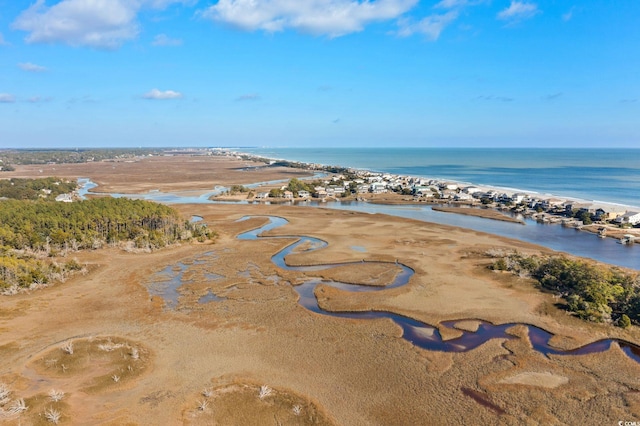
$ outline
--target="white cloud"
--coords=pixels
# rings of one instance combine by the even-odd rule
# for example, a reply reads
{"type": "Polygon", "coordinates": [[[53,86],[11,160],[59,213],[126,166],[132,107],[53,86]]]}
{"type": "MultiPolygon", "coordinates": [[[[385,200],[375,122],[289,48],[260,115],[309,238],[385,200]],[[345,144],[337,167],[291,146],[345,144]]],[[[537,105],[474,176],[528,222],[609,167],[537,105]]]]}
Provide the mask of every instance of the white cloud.
{"type": "Polygon", "coordinates": [[[191,4],[191,0],[63,0],[51,6],[47,6],[44,0],[39,0],[20,14],[12,24],[13,29],[29,32],[25,40],[30,43],[63,43],[75,46],[85,46],[110,49],[117,48],[125,42],[138,36],[139,30],[135,17],[142,7],[161,8],[173,3],[191,4]]]}
{"type": "Polygon", "coordinates": [[[537,5],[534,3],[523,2],[517,1],[512,0],[509,7],[499,12],[497,16],[498,19],[508,21],[514,22],[523,20],[531,18],[540,12],[537,5]]]}
{"type": "Polygon", "coordinates": [[[16,101],[15,96],[7,93],[0,93],[0,103],[13,103],[16,101]]]}
{"type": "Polygon", "coordinates": [[[152,43],[153,46],[178,46],[182,45],[182,40],[180,39],[175,39],[171,38],[164,34],[159,34],[157,35],[156,35],[152,43]]]}
{"type": "Polygon", "coordinates": [[[26,62],[28,63],[18,63],[18,67],[25,71],[30,72],[43,72],[48,71],[46,67],[26,62]]]}
{"type": "Polygon", "coordinates": [[[569,11],[562,15],[562,19],[566,22],[571,20],[573,16],[573,13],[575,9],[575,6],[569,10],[569,11]]]}
{"type": "Polygon", "coordinates": [[[244,94],[235,99],[237,100],[235,101],[255,101],[260,99],[260,98],[259,94],[253,93],[251,94],[244,94]]]}
{"type": "Polygon", "coordinates": [[[165,91],[161,91],[155,88],[141,96],[145,99],[157,100],[176,99],[184,97],[181,93],[175,91],[169,90],[165,91]]]}
{"type": "Polygon", "coordinates": [[[382,0],[372,1],[338,0],[221,0],[217,4],[204,11],[202,15],[217,22],[225,23],[249,31],[262,30],[268,32],[278,32],[289,28],[307,33],[336,37],[363,30],[364,26],[372,22],[396,19],[416,5],[419,0],[382,0]]]}
{"type": "Polygon", "coordinates": [[[44,97],[38,96],[34,96],[27,99],[27,102],[32,103],[38,103],[49,102],[54,99],[51,97],[44,97]]]}
{"type": "Polygon", "coordinates": [[[458,11],[450,11],[444,14],[428,16],[416,23],[412,23],[405,21],[399,21],[400,28],[398,31],[398,35],[404,37],[416,34],[423,34],[430,40],[437,40],[444,29],[450,24],[458,18],[458,11]]]}
{"type": "Polygon", "coordinates": [[[439,9],[445,9],[462,8],[468,6],[474,6],[482,4],[487,2],[487,0],[442,0],[434,6],[434,8],[439,9]]]}

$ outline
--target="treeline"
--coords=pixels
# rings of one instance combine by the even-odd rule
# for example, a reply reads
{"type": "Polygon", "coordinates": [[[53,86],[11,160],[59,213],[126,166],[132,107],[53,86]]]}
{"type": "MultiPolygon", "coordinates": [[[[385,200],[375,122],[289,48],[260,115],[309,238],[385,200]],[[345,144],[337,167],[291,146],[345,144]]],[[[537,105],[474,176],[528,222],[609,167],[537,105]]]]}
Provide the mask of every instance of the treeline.
{"type": "Polygon", "coordinates": [[[95,249],[107,245],[126,243],[133,248],[147,250],[163,247],[170,244],[195,238],[202,242],[214,235],[204,224],[190,222],[181,218],[175,210],[168,206],[141,200],[133,200],[125,198],[99,198],[71,203],[65,203],[45,201],[11,200],[0,201],[0,292],[13,292],[17,289],[59,280],[82,267],[73,261],[62,264],[37,259],[83,249],[95,249]]]}
{"type": "Polygon", "coordinates": [[[529,256],[517,253],[513,253],[506,256],[502,256],[492,263],[491,269],[509,271],[522,276],[528,276],[537,280],[541,287],[565,299],[567,309],[583,319],[596,322],[613,323],[622,327],[627,327],[631,324],[640,324],[640,279],[638,274],[626,272],[618,268],[593,264],[582,260],[573,260],[563,256],[529,256]]]}
{"type": "Polygon", "coordinates": [[[41,201],[33,202],[29,201],[7,200],[0,202],[0,244],[14,249],[39,251],[52,249],[76,249],[93,248],[128,240],[133,241],[138,248],[157,248],[182,240],[194,238],[208,238],[209,230],[203,225],[190,223],[182,219],[176,211],[168,206],[141,200],[133,200],[125,198],[108,198],[104,197],[71,203],[62,203],[41,201]]]}
{"type": "Polygon", "coordinates": [[[99,161],[113,159],[131,158],[139,156],[158,155],[163,153],[164,149],[129,149],[125,148],[119,149],[87,149],[67,150],[63,149],[51,150],[29,149],[13,150],[0,150],[0,159],[5,165],[4,171],[12,168],[11,165],[41,164],[54,163],[81,163],[91,161],[99,161]]]}
{"type": "Polygon", "coordinates": [[[40,198],[47,199],[55,199],[58,195],[72,192],[77,189],[77,183],[74,181],[69,181],[53,177],[46,177],[48,178],[30,179],[13,178],[6,180],[0,180],[0,197],[22,200],[36,200],[40,198]]]}

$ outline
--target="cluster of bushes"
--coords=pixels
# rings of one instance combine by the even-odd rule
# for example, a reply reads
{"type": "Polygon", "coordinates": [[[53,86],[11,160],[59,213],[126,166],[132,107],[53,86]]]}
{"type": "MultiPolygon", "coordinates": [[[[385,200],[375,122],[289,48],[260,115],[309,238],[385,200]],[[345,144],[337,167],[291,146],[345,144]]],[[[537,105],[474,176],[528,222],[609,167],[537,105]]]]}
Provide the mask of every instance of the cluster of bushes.
{"type": "Polygon", "coordinates": [[[583,319],[597,322],[612,323],[625,328],[631,324],[640,324],[640,279],[638,274],[622,271],[620,268],[598,265],[581,260],[573,260],[563,256],[529,256],[518,253],[514,253],[500,257],[490,267],[495,270],[510,271],[521,276],[528,276],[536,280],[541,287],[563,298],[566,302],[567,309],[583,319]]]}
{"type": "Polygon", "coordinates": [[[237,194],[247,193],[251,191],[250,189],[242,185],[232,185],[229,190],[228,192],[232,195],[237,194]]]}
{"type": "Polygon", "coordinates": [[[28,289],[35,285],[45,285],[55,281],[64,281],[67,277],[75,272],[83,270],[83,266],[75,260],[71,260],[63,263],[53,262],[47,262],[37,259],[32,256],[18,253],[6,247],[0,247],[0,293],[13,293],[21,289],[28,289]]]}

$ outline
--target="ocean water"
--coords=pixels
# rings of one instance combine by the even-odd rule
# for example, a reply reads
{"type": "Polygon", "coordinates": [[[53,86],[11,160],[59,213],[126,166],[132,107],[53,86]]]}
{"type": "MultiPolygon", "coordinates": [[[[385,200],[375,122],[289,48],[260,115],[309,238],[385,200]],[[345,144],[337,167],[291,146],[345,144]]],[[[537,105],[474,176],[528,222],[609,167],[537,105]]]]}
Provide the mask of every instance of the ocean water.
{"type": "Polygon", "coordinates": [[[414,148],[246,148],[240,151],[271,158],[356,168],[396,174],[457,181],[492,187],[515,189],[534,194],[551,195],[561,198],[565,197],[589,201],[613,203],[640,208],[640,149],[558,149],[414,148]]]}

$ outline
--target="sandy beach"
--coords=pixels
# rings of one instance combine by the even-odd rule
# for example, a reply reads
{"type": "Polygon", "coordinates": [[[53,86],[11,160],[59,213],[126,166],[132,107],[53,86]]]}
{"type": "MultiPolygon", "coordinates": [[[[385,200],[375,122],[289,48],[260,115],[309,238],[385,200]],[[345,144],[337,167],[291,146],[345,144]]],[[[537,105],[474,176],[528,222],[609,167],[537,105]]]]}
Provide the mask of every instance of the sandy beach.
{"type": "MultiPolygon", "coordinates": [[[[457,424],[471,421],[482,424],[613,424],[640,416],[639,364],[627,357],[616,343],[602,354],[545,356],[532,349],[524,324],[509,328],[510,339],[493,339],[468,352],[444,352],[421,349],[402,338],[402,330],[389,319],[357,320],[316,314],[300,306],[294,287],[314,277],[381,286],[395,277],[398,261],[416,271],[406,286],[370,293],[354,293],[319,284],[315,292],[321,307],[329,311],[390,311],[437,327],[445,340],[477,328],[479,319],[496,324],[517,323],[534,325],[555,334],[551,342],[560,349],[572,349],[603,338],[618,338],[640,344],[638,327],[624,329],[586,322],[570,316],[556,306],[558,300],[536,288],[530,280],[488,270],[488,251],[515,250],[527,253],[549,252],[545,248],[480,232],[383,215],[296,206],[292,205],[175,205],[185,218],[197,215],[219,234],[215,241],[171,247],[151,253],[128,253],[116,247],[72,254],[90,267],[87,274],[39,291],[0,298],[0,379],[11,391],[11,400],[23,398],[28,410],[2,420],[8,424],[47,424],[46,411],[55,408],[61,415],[59,424],[325,424],[344,425],[457,424]],[[285,259],[290,266],[352,262],[356,263],[316,273],[285,270],[275,266],[270,257],[303,235],[316,237],[328,243],[322,250],[298,250],[285,259]],[[288,238],[265,238],[252,241],[238,240],[236,235],[264,224],[268,215],[285,218],[289,223],[266,234],[288,238]],[[148,289],[171,280],[166,271],[183,274],[176,306],[148,289]],[[51,388],[65,392],[61,401],[52,401],[51,388]],[[441,326],[446,320],[457,320],[454,329],[441,326]],[[199,303],[210,294],[219,300],[199,303]],[[76,349],[69,354],[68,341],[76,349]]],[[[15,176],[91,177],[103,192],[202,189],[305,175],[299,170],[266,168],[243,170],[243,161],[184,158],[145,159],[137,163],[63,165],[17,169],[15,176]]]]}

